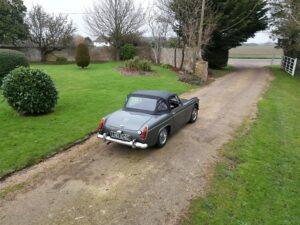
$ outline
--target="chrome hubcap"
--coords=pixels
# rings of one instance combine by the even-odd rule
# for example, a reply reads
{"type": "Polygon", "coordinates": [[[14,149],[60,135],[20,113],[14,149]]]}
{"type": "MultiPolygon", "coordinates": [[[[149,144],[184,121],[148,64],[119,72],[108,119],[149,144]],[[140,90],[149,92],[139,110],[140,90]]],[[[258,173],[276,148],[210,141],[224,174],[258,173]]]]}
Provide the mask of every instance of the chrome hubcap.
{"type": "Polygon", "coordinates": [[[198,112],[199,111],[195,108],[192,113],[192,119],[193,121],[197,119],[198,112]]]}
{"type": "Polygon", "coordinates": [[[161,144],[165,144],[165,143],[167,139],[167,132],[165,129],[161,131],[159,135],[159,140],[161,144]]]}

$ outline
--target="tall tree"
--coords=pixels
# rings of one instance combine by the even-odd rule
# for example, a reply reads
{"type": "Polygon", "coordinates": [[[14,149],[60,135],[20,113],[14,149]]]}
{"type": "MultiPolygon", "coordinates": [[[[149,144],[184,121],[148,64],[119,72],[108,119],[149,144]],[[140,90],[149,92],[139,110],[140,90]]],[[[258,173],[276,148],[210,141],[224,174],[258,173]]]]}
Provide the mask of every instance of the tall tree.
{"type": "Polygon", "coordinates": [[[61,50],[67,47],[71,44],[72,40],[72,36],[76,29],[74,27],[72,22],[69,22],[68,17],[60,14],[56,16],[46,13],[40,5],[35,5],[32,9],[28,14],[27,22],[29,26],[29,34],[31,42],[40,50],[41,54],[41,61],[45,62],[48,54],[54,51],[61,50]]]}
{"type": "Polygon", "coordinates": [[[24,21],[24,20],[26,13],[26,8],[24,5],[22,0],[0,0],[0,44],[9,44],[16,45],[21,41],[26,39],[27,37],[28,32],[28,28],[24,21]]]}
{"type": "Polygon", "coordinates": [[[218,19],[218,14],[209,0],[161,0],[160,3],[160,7],[172,25],[173,29],[184,43],[187,47],[191,48],[193,53],[191,59],[189,68],[190,72],[194,72],[196,61],[197,59],[201,58],[201,51],[203,47],[209,42],[212,33],[216,26],[218,19]]]}
{"type": "Polygon", "coordinates": [[[167,39],[167,34],[169,30],[169,24],[164,18],[159,15],[155,14],[154,15],[153,12],[148,16],[148,25],[150,29],[152,38],[152,48],[154,55],[155,59],[155,63],[159,64],[160,63],[161,55],[163,44],[167,39]]]}
{"type": "Polygon", "coordinates": [[[300,0],[270,0],[271,23],[272,35],[278,39],[278,46],[284,49],[284,54],[291,57],[295,57],[300,59],[300,0]]]}
{"type": "Polygon", "coordinates": [[[107,42],[116,49],[116,60],[119,60],[120,56],[119,54],[121,46],[125,44],[124,41],[128,36],[133,36],[139,34],[144,23],[144,13],[141,7],[135,7],[133,0],[99,0],[94,2],[94,4],[86,11],[85,21],[90,31],[94,36],[98,37],[105,42],[107,42]]]}
{"type": "Polygon", "coordinates": [[[244,42],[249,38],[254,36],[257,31],[263,30],[267,28],[268,21],[267,14],[268,9],[266,0],[211,0],[217,9],[220,14],[220,18],[218,21],[217,28],[213,31],[212,37],[209,43],[206,47],[203,53],[204,58],[209,62],[209,66],[213,68],[221,68],[227,65],[229,49],[233,48],[240,45],[244,42]]]}

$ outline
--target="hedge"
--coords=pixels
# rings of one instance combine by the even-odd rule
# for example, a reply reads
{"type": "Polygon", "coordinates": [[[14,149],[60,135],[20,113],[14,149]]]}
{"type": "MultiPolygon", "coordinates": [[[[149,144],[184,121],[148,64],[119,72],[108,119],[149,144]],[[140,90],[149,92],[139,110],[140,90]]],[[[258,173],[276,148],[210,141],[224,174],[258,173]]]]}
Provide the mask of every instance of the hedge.
{"type": "Polygon", "coordinates": [[[28,61],[23,53],[18,51],[7,49],[0,49],[0,85],[1,87],[2,80],[9,72],[16,68],[21,66],[28,67],[29,65],[28,61]]]}

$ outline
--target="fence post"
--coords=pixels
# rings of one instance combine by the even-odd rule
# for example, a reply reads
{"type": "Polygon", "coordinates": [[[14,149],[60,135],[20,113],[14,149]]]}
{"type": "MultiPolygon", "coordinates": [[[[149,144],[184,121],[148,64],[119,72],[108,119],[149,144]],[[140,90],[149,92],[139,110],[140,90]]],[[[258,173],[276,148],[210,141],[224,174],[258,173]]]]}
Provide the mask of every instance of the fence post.
{"type": "Polygon", "coordinates": [[[271,65],[275,64],[274,63],[275,53],[275,49],[274,47],[272,56],[271,65]]]}
{"type": "Polygon", "coordinates": [[[295,58],[294,61],[294,63],[292,72],[292,76],[296,75],[295,74],[297,64],[297,60],[299,59],[295,58]]]}
{"type": "Polygon", "coordinates": [[[281,61],[281,69],[283,69],[284,71],[285,67],[284,69],[285,56],[282,56],[281,61]]]}

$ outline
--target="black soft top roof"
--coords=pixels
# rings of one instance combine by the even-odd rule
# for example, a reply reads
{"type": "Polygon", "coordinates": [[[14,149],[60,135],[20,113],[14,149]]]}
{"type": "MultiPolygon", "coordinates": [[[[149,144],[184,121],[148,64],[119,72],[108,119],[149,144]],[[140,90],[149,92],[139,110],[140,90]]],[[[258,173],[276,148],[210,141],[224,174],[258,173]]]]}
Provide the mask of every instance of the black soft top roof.
{"type": "Polygon", "coordinates": [[[152,97],[165,99],[166,100],[170,97],[174,95],[175,95],[175,93],[165,92],[167,91],[153,90],[140,90],[136,91],[130,94],[133,95],[139,95],[152,97]]]}

